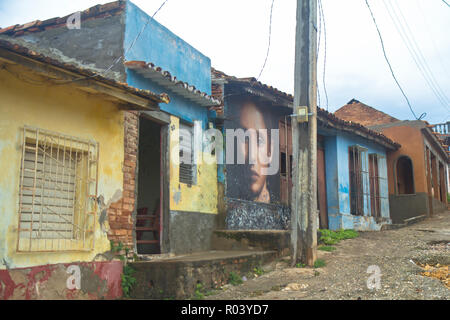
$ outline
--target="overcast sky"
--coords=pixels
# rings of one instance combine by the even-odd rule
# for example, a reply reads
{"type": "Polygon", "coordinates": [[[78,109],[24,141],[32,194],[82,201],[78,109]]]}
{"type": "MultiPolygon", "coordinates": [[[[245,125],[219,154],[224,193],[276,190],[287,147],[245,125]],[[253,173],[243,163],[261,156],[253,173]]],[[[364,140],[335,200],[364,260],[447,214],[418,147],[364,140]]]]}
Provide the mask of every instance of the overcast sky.
{"type": "MultiPolygon", "coordinates": [[[[417,116],[426,111],[425,120],[431,123],[440,123],[450,119],[450,36],[450,8],[441,0],[369,0],[383,38],[387,54],[398,80],[406,93],[417,116]],[[401,26],[409,34],[411,46],[415,46],[419,61],[428,76],[429,82],[434,83],[434,90],[441,93],[441,103],[420,72],[391,19],[389,11],[394,18],[404,19],[401,26]]],[[[333,112],[353,98],[401,119],[414,119],[403,96],[394,81],[384,58],[377,32],[364,0],[322,0],[327,33],[325,86],[328,93],[328,109],[333,112]]],[[[268,44],[270,8],[272,0],[168,0],[155,19],[210,58],[214,68],[238,77],[258,76],[264,61],[268,44]]],[[[289,93],[293,93],[293,79],[296,0],[274,0],[270,53],[260,81],[289,93]]],[[[111,2],[102,0],[0,0],[0,27],[59,16],[86,9],[96,4],[111,2]]],[[[324,67],[324,34],[322,25],[321,42],[318,69],[318,81],[320,92],[320,106],[327,108],[322,78],[324,67]]],[[[163,0],[134,0],[133,2],[150,15],[160,6],[163,0]]]]}

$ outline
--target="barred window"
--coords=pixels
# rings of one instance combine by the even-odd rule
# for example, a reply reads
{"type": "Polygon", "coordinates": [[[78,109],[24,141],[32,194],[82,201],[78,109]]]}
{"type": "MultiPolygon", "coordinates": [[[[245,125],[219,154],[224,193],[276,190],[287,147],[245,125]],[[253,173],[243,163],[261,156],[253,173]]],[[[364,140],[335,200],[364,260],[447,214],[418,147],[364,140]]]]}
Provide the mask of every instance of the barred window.
{"type": "Polygon", "coordinates": [[[364,205],[368,203],[369,189],[368,184],[367,155],[367,149],[358,145],[349,147],[349,164],[350,186],[350,210],[352,215],[364,215],[364,205]]]}
{"type": "Polygon", "coordinates": [[[196,166],[194,163],[194,142],[193,127],[180,123],[179,136],[179,155],[180,159],[179,174],[179,182],[187,184],[192,185],[196,184],[196,166]]]}
{"type": "Polygon", "coordinates": [[[93,236],[95,224],[98,160],[98,143],[36,128],[26,127],[23,133],[22,156],[19,204],[19,224],[18,251],[40,251],[89,250],[93,248],[94,242],[93,236]]]}

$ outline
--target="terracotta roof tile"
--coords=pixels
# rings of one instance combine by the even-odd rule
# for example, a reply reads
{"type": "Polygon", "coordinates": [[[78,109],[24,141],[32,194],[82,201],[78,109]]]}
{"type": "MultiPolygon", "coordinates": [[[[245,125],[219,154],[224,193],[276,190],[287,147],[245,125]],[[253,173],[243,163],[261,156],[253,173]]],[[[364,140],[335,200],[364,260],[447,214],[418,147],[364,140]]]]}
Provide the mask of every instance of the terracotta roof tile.
{"type": "Polygon", "coordinates": [[[162,68],[157,66],[150,62],[140,61],[126,61],[124,64],[126,68],[135,70],[143,76],[150,79],[163,86],[183,96],[200,104],[200,105],[210,107],[220,105],[221,101],[199,90],[194,86],[190,85],[186,82],[184,82],[171,75],[170,72],[162,70],[162,68]]]}
{"type": "MultiPolygon", "coordinates": [[[[20,36],[26,33],[33,32],[38,32],[42,31],[66,26],[67,19],[74,13],[68,15],[63,17],[56,17],[48,19],[43,21],[37,20],[20,25],[15,25],[7,27],[0,29],[0,34],[3,34],[13,36],[20,36]]],[[[125,7],[126,1],[120,0],[100,5],[100,4],[87,9],[81,12],[81,20],[82,22],[89,19],[107,17],[122,12],[125,7]]]]}

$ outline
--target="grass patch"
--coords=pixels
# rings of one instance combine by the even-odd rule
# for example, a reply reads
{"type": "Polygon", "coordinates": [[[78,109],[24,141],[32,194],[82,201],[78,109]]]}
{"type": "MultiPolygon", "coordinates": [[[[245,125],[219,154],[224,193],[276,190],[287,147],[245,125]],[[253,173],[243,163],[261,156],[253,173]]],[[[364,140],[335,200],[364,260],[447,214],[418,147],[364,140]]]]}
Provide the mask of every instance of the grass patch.
{"type": "Polygon", "coordinates": [[[132,267],[125,265],[123,268],[123,272],[121,276],[121,283],[123,294],[126,298],[129,298],[131,289],[136,282],[136,278],[134,278],[133,273],[134,275],[135,271],[132,267]]]}
{"type": "Polygon", "coordinates": [[[314,268],[320,268],[325,266],[326,264],[324,260],[322,259],[317,259],[314,263],[314,268]]]}
{"type": "Polygon", "coordinates": [[[253,273],[259,276],[263,275],[265,273],[263,269],[259,266],[258,266],[253,269],[253,273]]]}
{"type": "Polygon", "coordinates": [[[351,229],[343,229],[336,231],[334,231],[326,229],[319,229],[320,235],[319,242],[323,243],[325,245],[329,246],[334,245],[338,243],[342,240],[354,238],[358,237],[359,233],[351,229]]]}
{"type": "Polygon", "coordinates": [[[320,247],[319,245],[318,250],[324,251],[331,252],[336,250],[336,247],[324,245],[321,246],[320,247]]]}
{"type": "Polygon", "coordinates": [[[204,287],[202,283],[197,283],[195,288],[194,295],[193,299],[196,300],[200,300],[204,299],[205,296],[203,290],[204,292],[204,287]]]}
{"type": "Polygon", "coordinates": [[[305,268],[306,266],[307,265],[302,263],[298,263],[294,266],[297,268],[305,268]]]}
{"type": "Polygon", "coordinates": [[[229,275],[229,283],[233,285],[234,286],[238,285],[243,283],[243,281],[241,277],[236,273],[232,271],[231,271],[229,275]]]}

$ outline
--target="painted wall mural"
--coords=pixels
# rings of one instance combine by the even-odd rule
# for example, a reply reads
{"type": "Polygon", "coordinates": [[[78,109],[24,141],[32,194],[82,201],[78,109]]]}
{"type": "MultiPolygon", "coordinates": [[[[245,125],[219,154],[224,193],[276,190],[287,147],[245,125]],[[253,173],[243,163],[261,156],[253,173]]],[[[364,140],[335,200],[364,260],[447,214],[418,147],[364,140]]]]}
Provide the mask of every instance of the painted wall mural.
{"type": "Polygon", "coordinates": [[[246,95],[233,95],[227,101],[225,127],[225,134],[227,142],[226,153],[226,174],[227,178],[226,191],[228,206],[226,222],[228,229],[287,229],[289,211],[280,202],[280,159],[278,123],[280,119],[284,119],[284,115],[280,110],[268,105],[256,98],[246,95]],[[228,143],[233,140],[232,146],[228,143]],[[230,135],[235,135],[231,140],[230,135]]]}

